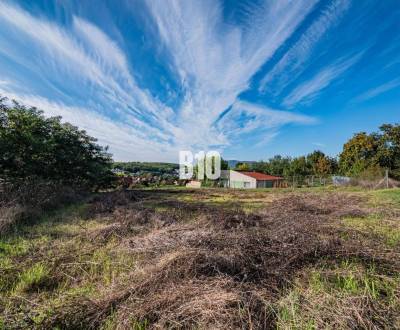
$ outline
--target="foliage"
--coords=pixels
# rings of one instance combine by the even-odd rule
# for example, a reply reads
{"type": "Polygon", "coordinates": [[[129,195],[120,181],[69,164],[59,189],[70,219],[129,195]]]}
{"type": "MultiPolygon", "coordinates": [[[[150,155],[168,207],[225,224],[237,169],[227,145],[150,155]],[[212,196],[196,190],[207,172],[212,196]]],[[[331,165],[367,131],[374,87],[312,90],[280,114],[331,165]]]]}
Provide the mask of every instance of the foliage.
{"type": "Polygon", "coordinates": [[[248,163],[244,163],[240,162],[238,164],[237,162],[235,169],[241,171],[249,171],[250,169],[250,167],[248,163]]]}
{"type": "Polygon", "coordinates": [[[289,157],[282,157],[281,155],[277,155],[267,161],[256,162],[252,167],[253,170],[266,173],[273,175],[286,177],[315,175],[316,176],[324,176],[335,173],[337,169],[337,164],[336,159],[327,156],[321,151],[315,151],[305,156],[301,156],[293,158],[289,157]]]}
{"type": "Polygon", "coordinates": [[[377,136],[373,135],[369,135],[365,132],[361,132],[354,135],[348,142],[344,144],[343,151],[340,155],[340,168],[343,173],[347,175],[356,175],[361,173],[371,166],[377,164],[376,154],[378,146],[378,141],[377,136]]]}
{"type": "Polygon", "coordinates": [[[380,131],[369,134],[362,132],[356,134],[343,146],[343,151],[340,155],[339,163],[341,172],[346,175],[361,176],[366,172],[370,173],[372,169],[379,172],[379,168],[383,169],[385,168],[390,170],[391,174],[394,178],[400,178],[400,124],[393,125],[389,124],[385,124],[380,127],[380,131]]]}
{"type": "Polygon", "coordinates": [[[243,170],[253,170],[273,175],[287,177],[322,176],[326,176],[338,173],[349,176],[362,178],[370,180],[378,177],[382,177],[384,173],[384,169],[388,169],[392,178],[400,179],[400,124],[385,124],[380,127],[380,131],[369,134],[363,132],[357,133],[343,145],[343,150],[339,156],[339,163],[336,158],[327,156],[321,151],[317,150],[305,156],[293,157],[284,157],[280,155],[275,156],[266,161],[239,163],[236,165],[236,169],[243,170]]]}
{"type": "Polygon", "coordinates": [[[68,123],[61,123],[61,117],[46,118],[41,111],[33,107],[26,107],[14,101],[11,105],[5,103],[5,99],[0,99],[0,177],[7,181],[18,185],[28,179],[32,179],[61,185],[65,185],[88,189],[96,189],[107,187],[112,181],[114,177],[111,171],[111,155],[107,153],[107,149],[96,144],[96,139],[90,136],[84,131],[68,123]]]}
{"type": "Polygon", "coordinates": [[[229,165],[228,161],[227,161],[222,158],[221,159],[221,170],[227,170],[229,169],[229,165]]]}
{"type": "Polygon", "coordinates": [[[173,174],[179,167],[179,165],[174,163],[150,162],[114,162],[112,167],[119,170],[124,171],[131,173],[150,173],[159,175],[164,174],[173,174]]]}

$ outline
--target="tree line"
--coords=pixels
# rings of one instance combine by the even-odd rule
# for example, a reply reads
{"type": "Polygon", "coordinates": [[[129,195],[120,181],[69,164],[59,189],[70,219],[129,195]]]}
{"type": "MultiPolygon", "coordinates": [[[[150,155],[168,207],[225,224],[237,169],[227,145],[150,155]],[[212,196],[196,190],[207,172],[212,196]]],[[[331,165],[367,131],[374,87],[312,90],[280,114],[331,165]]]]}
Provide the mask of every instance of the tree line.
{"type": "MultiPolygon", "coordinates": [[[[41,110],[34,107],[26,107],[14,101],[10,103],[0,96],[0,180],[16,185],[21,184],[29,180],[38,181],[90,190],[95,190],[111,187],[115,179],[112,168],[132,171],[157,169],[161,173],[173,171],[178,167],[174,164],[156,164],[131,162],[127,163],[113,163],[112,158],[107,149],[97,144],[97,140],[78,128],[68,123],[61,123],[61,117],[46,118],[41,110]]],[[[304,156],[296,157],[285,157],[278,155],[268,160],[251,163],[237,163],[236,170],[253,170],[283,177],[316,175],[321,176],[336,174],[351,176],[376,175],[381,175],[385,169],[389,169],[391,177],[400,179],[400,124],[385,124],[380,127],[379,131],[368,134],[364,132],[357,133],[344,144],[343,150],[338,157],[331,157],[318,150],[304,156]]],[[[223,160],[222,165],[223,169],[228,168],[228,163],[223,160]]]]}
{"type": "Polygon", "coordinates": [[[382,176],[386,169],[389,171],[390,176],[396,179],[400,179],[400,124],[385,124],[379,127],[379,131],[370,133],[362,132],[357,133],[344,144],[342,152],[336,157],[331,157],[318,150],[304,156],[296,157],[284,157],[280,155],[275,156],[266,161],[261,161],[250,163],[237,163],[235,169],[240,170],[253,170],[273,175],[286,177],[315,175],[316,176],[325,176],[334,174],[355,177],[361,177],[372,178],[382,176]]]}
{"type": "Polygon", "coordinates": [[[179,169],[179,165],[174,163],[152,162],[114,162],[113,167],[114,169],[124,171],[130,173],[139,173],[137,174],[146,173],[151,173],[157,175],[169,174],[173,174],[179,169]]]}

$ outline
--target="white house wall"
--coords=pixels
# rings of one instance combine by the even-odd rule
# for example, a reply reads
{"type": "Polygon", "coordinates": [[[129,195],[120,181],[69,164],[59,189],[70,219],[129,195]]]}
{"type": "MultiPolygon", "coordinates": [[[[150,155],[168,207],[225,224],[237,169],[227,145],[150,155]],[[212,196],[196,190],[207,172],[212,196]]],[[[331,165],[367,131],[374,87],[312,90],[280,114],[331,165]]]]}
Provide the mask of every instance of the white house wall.
{"type": "Polygon", "coordinates": [[[236,171],[230,170],[229,173],[229,186],[232,188],[245,188],[252,189],[257,187],[257,183],[256,179],[245,175],[241,173],[236,171]]]}

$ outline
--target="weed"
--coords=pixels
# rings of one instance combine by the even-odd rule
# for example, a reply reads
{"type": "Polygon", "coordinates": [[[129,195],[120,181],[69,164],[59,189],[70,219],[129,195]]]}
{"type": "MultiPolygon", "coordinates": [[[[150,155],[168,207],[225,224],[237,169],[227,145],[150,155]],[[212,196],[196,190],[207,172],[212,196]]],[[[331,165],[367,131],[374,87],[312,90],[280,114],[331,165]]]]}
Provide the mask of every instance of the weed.
{"type": "Polygon", "coordinates": [[[400,208],[400,188],[397,188],[393,189],[378,190],[371,192],[372,196],[378,199],[378,201],[388,204],[393,207],[398,208],[400,208]]]}
{"type": "Polygon", "coordinates": [[[101,330],[111,330],[115,329],[117,324],[117,320],[115,312],[111,312],[111,315],[105,320],[100,329],[101,330]]]}
{"type": "Polygon", "coordinates": [[[48,284],[49,283],[45,283],[49,280],[48,276],[50,271],[45,264],[41,263],[36,263],[31,267],[20,274],[19,279],[13,291],[14,295],[22,292],[39,290],[41,286],[48,284]]]}
{"type": "Polygon", "coordinates": [[[373,320],[381,319],[382,324],[390,325],[390,315],[394,316],[398,312],[396,308],[398,300],[396,295],[400,287],[400,280],[389,277],[378,273],[374,266],[365,267],[358,263],[347,260],[337,265],[321,265],[317,268],[313,268],[303,271],[302,275],[295,282],[295,286],[275,304],[277,319],[277,327],[283,329],[303,329],[330,328],[334,325],[339,328],[354,328],[358,323],[366,328],[373,328],[373,320]],[[362,318],[357,321],[352,313],[360,313],[362,318]],[[356,306],[361,303],[365,308],[359,311],[356,306]],[[376,307],[386,305],[388,309],[384,311],[376,307]]]}
{"type": "Polygon", "coordinates": [[[0,258],[5,257],[10,257],[19,256],[24,254],[27,253],[31,245],[30,241],[21,237],[17,237],[14,239],[9,239],[0,241],[0,258]]]}
{"type": "Polygon", "coordinates": [[[389,247],[394,247],[400,243],[400,226],[384,219],[381,215],[377,214],[372,214],[367,217],[361,218],[356,217],[344,218],[343,221],[345,225],[359,230],[363,232],[367,235],[372,234],[377,236],[383,240],[389,247]]]}
{"type": "Polygon", "coordinates": [[[142,321],[132,320],[131,322],[131,326],[133,330],[144,330],[148,329],[149,323],[146,319],[142,321]]]}

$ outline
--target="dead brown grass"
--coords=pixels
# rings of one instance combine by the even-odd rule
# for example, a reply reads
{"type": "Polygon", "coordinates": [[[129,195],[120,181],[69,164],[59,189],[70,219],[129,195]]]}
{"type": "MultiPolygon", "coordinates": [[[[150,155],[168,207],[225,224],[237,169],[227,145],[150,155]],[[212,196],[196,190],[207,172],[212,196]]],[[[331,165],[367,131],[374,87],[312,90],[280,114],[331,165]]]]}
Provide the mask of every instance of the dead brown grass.
{"type": "MultiPolygon", "coordinates": [[[[396,247],[389,248],[374,236],[340,226],[340,219],[347,217],[365,217],[373,211],[367,205],[366,197],[359,194],[328,192],[322,194],[308,193],[289,193],[270,198],[263,208],[253,212],[244,212],[239,203],[224,207],[200,201],[207,198],[208,191],[186,191],[169,193],[164,191],[133,191],[102,194],[91,200],[87,218],[95,218],[103,224],[93,229],[87,229],[79,235],[80,239],[91,247],[88,255],[112,242],[135,259],[137,263],[134,269],[117,278],[107,285],[102,282],[96,284],[97,295],[91,296],[69,296],[54,306],[54,310],[42,319],[41,328],[75,328],[96,329],[109,324],[110,328],[125,329],[272,329],[282,324],[279,306],[288,293],[307,281],[309,270],[354,260],[365,268],[374,267],[377,276],[395,276],[400,270],[400,250],[396,247]],[[180,193],[190,197],[185,202],[180,193]]],[[[390,328],[393,317],[383,315],[392,315],[398,310],[385,301],[367,296],[338,296],[308,292],[304,283],[300,292],[302,312],[310,316],[319,328],[333,327],[366,328],[390,328]],[[313,305],[323,301],[321,308],[313,310],[313,305]],[[340,316],[347,321],[339,323],[340,316]],[[335,312],[329,310],[328,306],[333,306],[335,312]]],[[[56,267],[76,279],[75,285],[79,284],[79,270],[70,272],[67,265],[82,257],[71,254],[67,259],[59,258],[56,267]]],[[[324,274],[329,280],[330,274],[327,270],[324,274]]],[[[236,197],[244,192],[233,192],[236,197]]],[[[57,281],[63,283],[62,275],[57,281]]]]}

